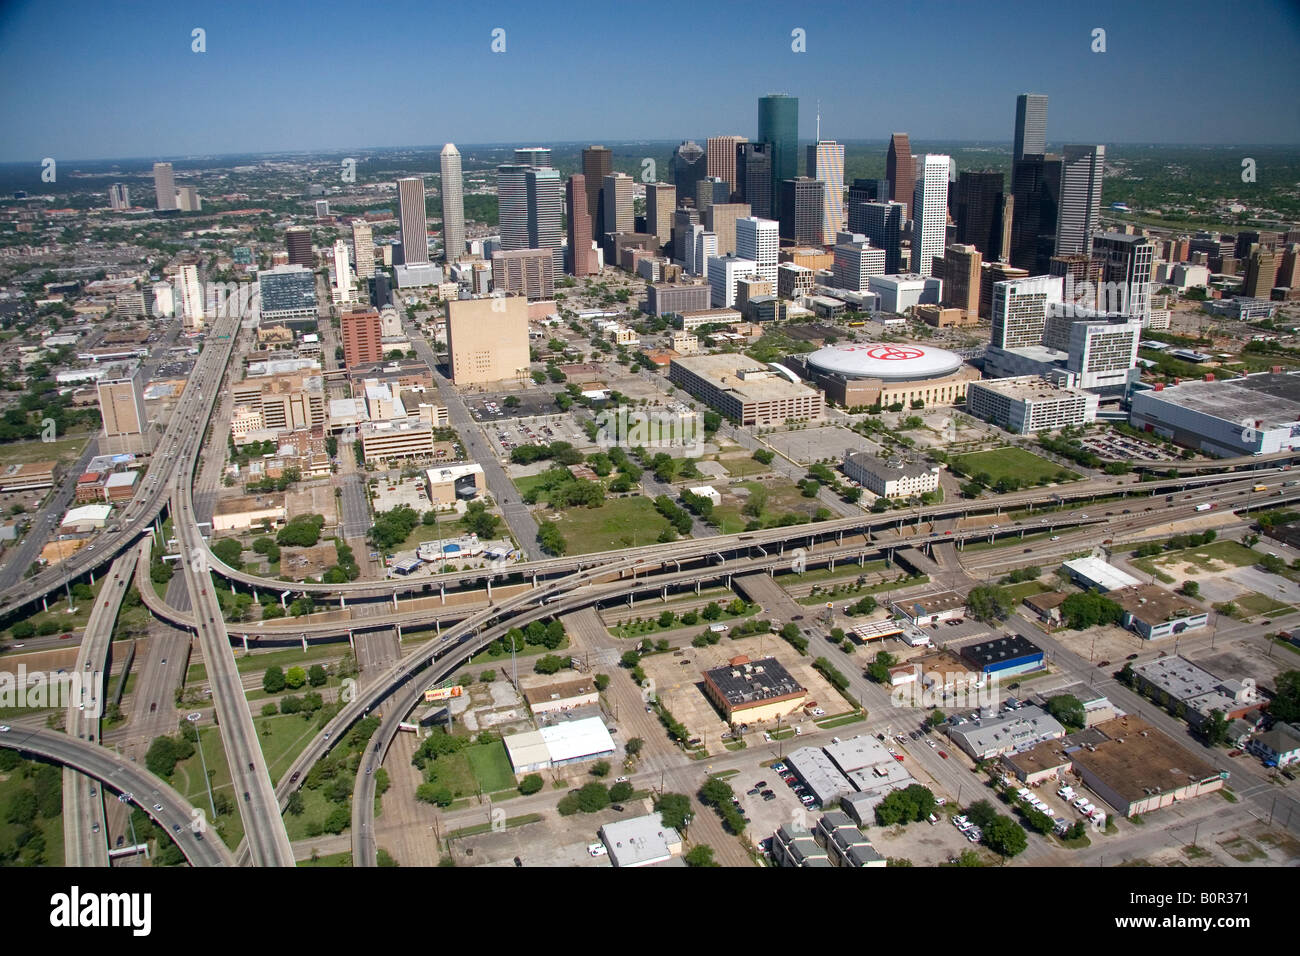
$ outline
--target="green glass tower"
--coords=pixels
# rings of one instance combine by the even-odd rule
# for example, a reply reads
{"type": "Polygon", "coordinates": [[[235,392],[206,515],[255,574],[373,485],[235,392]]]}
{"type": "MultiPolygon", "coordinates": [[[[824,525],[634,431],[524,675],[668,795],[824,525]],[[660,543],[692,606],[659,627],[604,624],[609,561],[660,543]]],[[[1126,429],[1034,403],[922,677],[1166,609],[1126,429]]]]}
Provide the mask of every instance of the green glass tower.
{"type": "Polygon", "coordinates": [[[757,141],[771,144],[772,203],[772,217],[779,220],[781,213],[781,182],[788,179],[795,179],[798,175],[798,99],[784,94],[773,94],[759,98],[758,104],[758,132],[757,141]]]}

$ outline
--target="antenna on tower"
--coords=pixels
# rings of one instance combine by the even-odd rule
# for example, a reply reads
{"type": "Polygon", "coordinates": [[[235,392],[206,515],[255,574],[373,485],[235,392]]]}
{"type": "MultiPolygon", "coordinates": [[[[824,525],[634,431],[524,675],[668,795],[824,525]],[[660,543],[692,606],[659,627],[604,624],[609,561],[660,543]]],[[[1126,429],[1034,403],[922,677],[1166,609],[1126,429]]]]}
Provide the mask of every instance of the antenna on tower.
{"type": "Polygon", "coordinates": [[[818,98],[816,102],[816,142],[820,142],[820,102],[818,98]]]}

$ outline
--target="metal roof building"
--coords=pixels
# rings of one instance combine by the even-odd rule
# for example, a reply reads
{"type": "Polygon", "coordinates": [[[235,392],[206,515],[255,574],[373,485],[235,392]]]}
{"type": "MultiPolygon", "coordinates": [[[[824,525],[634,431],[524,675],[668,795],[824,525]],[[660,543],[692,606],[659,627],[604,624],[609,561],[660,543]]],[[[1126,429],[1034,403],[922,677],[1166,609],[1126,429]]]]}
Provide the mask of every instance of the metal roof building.
{"type": "Polygon", "coordinates": [[[664,826],[658,813],[605,824],[600,829],[600,835],[614,866],[624,868],[647,866],[669,860],[680,853],[682,848],[682,838],[674,829],[664,826]]]}

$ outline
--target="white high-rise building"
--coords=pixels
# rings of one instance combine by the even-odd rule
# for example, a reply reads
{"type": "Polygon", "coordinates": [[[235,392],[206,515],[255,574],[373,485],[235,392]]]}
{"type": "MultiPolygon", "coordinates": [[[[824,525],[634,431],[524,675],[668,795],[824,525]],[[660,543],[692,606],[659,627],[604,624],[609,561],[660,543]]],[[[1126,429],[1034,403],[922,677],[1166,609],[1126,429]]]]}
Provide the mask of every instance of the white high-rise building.
{"type": "Polygon", "coordinates": [[[130,208],[129,190],[126,184],[120,183],[115,183],[110,186],[109,195],[111,209],[115,211],[124,210],[130,208]]]}
{"type": "Polygon", "coordinates": [[[1100,227],[1100,208],[1105,155],[1105,146],[1065,145],[1063,153],[1060,194],[1058,205],[1056,255],[1091,255],[1093,233],[1100,227]]]}
{"type": "Polygon", "coordinates": [[[178,208],[172,163],[155,163],[153,168],[157,210],[174,210],[178,208]]]}
{"type": "MultiPolygon", "coordinates": [[[[604,226],[606,233],[632,233],[635,227],[635,216],[633,204],[633,180],[624,173],[616,172],[604,177],[603,185],[604,199],[604,226]]],[[[603,242],[603,237],[596,237],[598,242],[603,242]]]]}
{"type": "Polygon", "coordinates": [[[349,261],[348,244],[345,239],[339,238],[334,244],[334,268],[335,280],[331,292],[332,302],[336,304],[349,304],[355,302],[355,296],[351,265],[349,261]]]}
{"type": "Polygon", "coordinates": [[[444,260],[450,264],[465,255],[465,230],[461,157],[454,144],[448,142],[441,152],[441,187],[444,251],[444,260]]]}
{"type": "Polygon", "coordinates": [[[428,250],[427,225],[424,184],[421,176],[398,179],[399,218],[403,249],[404,263],[408,265],[428,264],[430,260],[428,250]]]}
{"type": "Polygon", "coordinates": [[[375,271],[374,246],[372,235],[372,229],[369,223],[363,220],[356,219],[352,221],[353,249],[357,278],[364,280],[373,278],[375,271]]]}
{"type": "Polygon", "coordinates": [[[858,292],[870,291],[870,276],[885,276],[886,256],[884,249],[872,246],[861,234],[839,234],[840,241],[835,245],[833,272],[835,287],[858,292]]]}
{"type": "Polygon", "coordinates": [[[933,259],[943,257],[946,244],[947,214],[947,197],[950,168],[950,157],[940,154],[926,154],[917,160],[917,175],[913,195],[912,215],[914,223],[911,249],[912,253],[911,273],[929,277],[932,273],[933,259]]]}
{"type": "Polygon", "coordinates": [[[708,260],[719,255],[718,241],[716,234],[697,224],[692,224],[690,234],[688,238],[688,249],[687,272],[692,275],[703,276],[708,275],[708,260]]]}
{"type": "Polygon", "coordinates": [[[756,262],[757,275],[762,279],[771,283],[773,290],[777,289],[777,277],[779,245],[779,223],[774,220],[752,216],[736,219],[736,254],[740,258],[756,262]]]}
{"type": "Polygon", "coordinates": [[[751,260],[744,259],[734,256],[722,256],[709,259],[707,266],[708,279],[711,290],[711,305],[716,308],[732,307],[736,301],[737,281],[743,277],[757,275],[757,264],[751,260]]]}
{"type": "Polygon", "coordinates": [[[153,309],[152,313],[153,317],[168,318],[175,317],[175,298],[173,286],[165,282],[159,282],[152,285],[153,299],[153,309]]]}
{"type": "Polygon", "coordinates": [[[823,243],[827,245],[834,243],[837,234],[845,228],[844,201],[844,180],[845,146],[833,141],[820,141],[807,147],[807,174],[810,178],[822,180],[824,184],[823,195],[823,215],[822,219],[823,243]]]}
{"type": "Polygon", "coordinates": [[[1043,341],[1049,307],[1063,302],[1063,276],[1037,276],[994,283],[992,295],[992,326],[991,345],[1005,349],[1014,349],[1040,345],[1043,341]]]}
{"type": "Polygon", "coordinates": [[[186,331],[200,331],[204,326],[204,292],[198,276],[198,269],[196,265],[182,265],[177,273],[176,294],[177,310],[183,320],[183,325],[186,331]]]}

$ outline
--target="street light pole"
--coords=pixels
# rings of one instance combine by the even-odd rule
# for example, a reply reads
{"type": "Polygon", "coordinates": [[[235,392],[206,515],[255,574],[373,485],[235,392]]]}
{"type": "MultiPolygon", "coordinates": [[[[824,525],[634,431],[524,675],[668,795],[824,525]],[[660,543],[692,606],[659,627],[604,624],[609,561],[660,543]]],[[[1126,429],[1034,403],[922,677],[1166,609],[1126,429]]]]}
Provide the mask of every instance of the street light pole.
{"type": "Polygon", "coordinates": [[[210,808],[214,825],[217,817],[211,785],[211,780],[207,772],[206,763],[201,741],[201,735],[197,726],[202,714],[195,712],[187,715],[186,719],[194,726],[198,748],[201,759],[201,764],[210,804],[210,808]]]}

